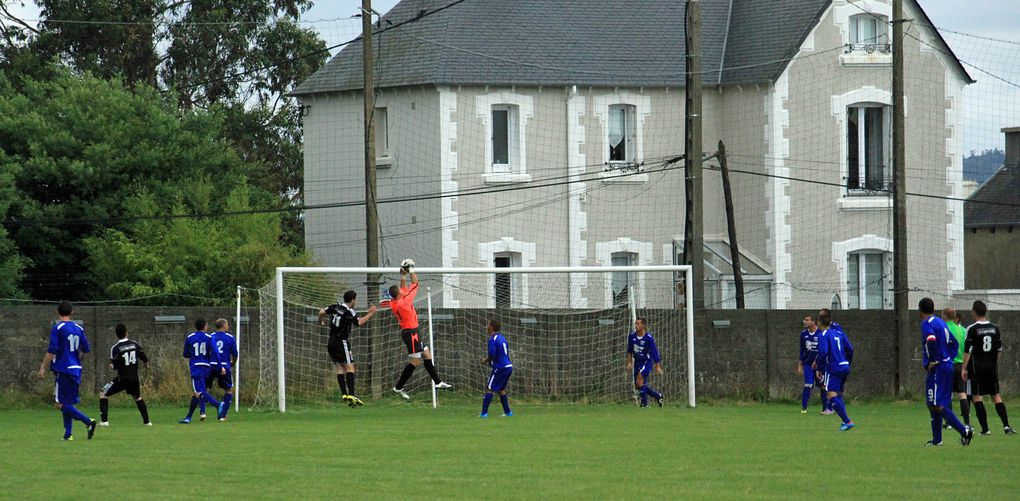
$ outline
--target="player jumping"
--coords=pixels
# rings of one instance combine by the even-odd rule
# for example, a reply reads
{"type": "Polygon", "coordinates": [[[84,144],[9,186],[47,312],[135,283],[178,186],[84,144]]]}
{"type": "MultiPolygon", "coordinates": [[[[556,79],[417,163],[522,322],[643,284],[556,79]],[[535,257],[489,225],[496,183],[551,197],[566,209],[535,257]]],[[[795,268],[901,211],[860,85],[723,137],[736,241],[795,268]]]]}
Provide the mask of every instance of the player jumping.
{"type": "Polygon", "coordinates": [[[640,407],[644,408],[648,407],[648,396],[653,397],[661,408],[664,404],[664,396],[650,387],[648,383],[653,364],[656,374],[662,374],[661,360],[660,355],[653,337],[647,330],[645,318],[638,317],[635,321],[635,330],[629,335],[626,356],[626,367],[633,370],[633,377],[634,387],[638,390],[640,397],[640,407]]]}
{"type": "Polygon", "coordinates": [[[503,417],[512,417],[513,413],[510,408],[506,388],[513,369],[509,355],[508,344],[501,332],[501,324],[498,320],[490,319],[487,325],[486,331],[489,338],[488,342],[487,357],[482,359],[482,363],[490,365],[492,369],[487,385],[487,392],[483,399],[482,409],[479,418],[488,418],[488,408],[494,397],[493,392],[498,392],[504,413],[503,417]]]}
{"type": "Polygon", "coordinates": [[[420,337],[418,316],[413,304],[414,299],[419,289],[418,279],[414,271],[414,262],[406,259],[402,264],[400,272],[400,286],[394,285],[389,288],[389,293],[391,298],[390,307],[397,319],[401,330],[401,335],[409,356],[409,362],[404,368],[393,390],[404,399],[410,399],[409,395],[402,389],[424,357],[424,366],[432,379],[436,389],[447,389],[453,386],[441,380],[433,363],[430,350],[422,344],[420,337]],[[407,274],[411,279],[411,286],[405,287],[407,274]]]}
{"type": "Polygon", "coordinates": [[[970,444],[973,434],[973,428],[960,422],[951,409],[952,395],[953,369],[952,361],[956,350],[956,342],[943,320],[935,316],[934,301],[929,298],[923,298],[919,303],[921,321],[923,365],[927,372],[926,381],[926,397],[931,419],[932,440],[926,442],[927,446],[942,446],[942,422],[944,418],[961,436],[961,444],[965,446],[970,444]]]}
{"type": "Polygon", "coordinates": [[[39,378],[44,380],[47,368],[55,374],[55,407],[62,412],[65,431],[63,440],[72,440],[72,428],[73,420],[77,420],[87,425],[88,432],[87,439],[92,439],[98,422],[89,418],[74,406],[80,401],[79,392],[82,370],[81,355],[90,352],[90,346],[83,329],[71,320],[73,309],[70,302],[62,301],[57,308],[59,322],[51,329],[49,345],[38,372],[39,378]]]}
{"type": "Polygon", "coordinates": [[[354,307],[358,294],[353,290],[349,290],[344,293],[342,303],[331,305],[324,309],[319,310],[318,317],[321,324],[326,316],[329,315],[329,339],[327,345],[327,351],[336,368],[336,378],[342,394],[342,400],[352,407],[360,406],[364,403],[355,395],[355,379],[356,369],[349,339],[353,326],[361,327],[365,325],[377,311],[375,305],[370,305],[368,312],[365,316],[359,317],[354,307]]]}
{"type": "Polygon", "coordinates": [[[222,403],[213,398],[206,388],[206,383],[210,373],[211,338],[207,332],[208,324],[204,318],[199,318],[194,323],[196,330],[188,335],[184,344],[183,357],[188,359],[193,392],[187,416],[179,421],[179,424],[189,424],[200,401],[205,401],[219,408],[219,415],[223,412],[222,403]]]}
{"type": "Polygon", "coordinates": [[[138,369],[139,360],[147,365],[148,358],[141,345],[127,337],[127,327],[122,323],[118,323],[114,329],[118,340],[111,348],[109,368],[117,370],[117,376],[104,386],[100,394],[100,426],[109,427],[108,416],[109,396],[124,391],[133,397],[144,424],[151,427],[146,403],[142,398],[140,392],[140,381],[138,369]]]}
{"type": "Polygon", "coordinates": [[[996,409],[1007,435],[1017,434],[1009,425],[1006,407],[1000,393],[997,371],[997,363],[1002,351],[1001,333],[998,327],[987,320],[987,307],[982,301],[975,301],[972,310],[974,315],[975,323],[968,328],[965,344],[962,377],[968,384],[979,422],[982,428],[981,435],[990,435],[982,395],[992,395],[996,409]]]}

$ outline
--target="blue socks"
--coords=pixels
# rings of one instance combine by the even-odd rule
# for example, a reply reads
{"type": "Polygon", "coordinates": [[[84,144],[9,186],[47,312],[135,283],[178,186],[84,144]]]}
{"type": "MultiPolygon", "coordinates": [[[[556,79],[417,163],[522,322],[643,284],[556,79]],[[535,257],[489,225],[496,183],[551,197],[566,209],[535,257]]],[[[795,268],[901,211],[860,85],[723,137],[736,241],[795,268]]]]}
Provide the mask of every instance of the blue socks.
{"type": "Polygon", "coordinates": [[[642,386],[639,390],[640,400],[640,404],[642,407],[647,406],[647,386],[642,386]]]}
{"type": "Polygon", "coordinates": [[[501,394],[500,397],[500,401],[502,405],[505,414],[509,415],[511,412],[508,401],[508,396],[505,394],[501,394]]]}
{"type": "MultiPolygon", "coordinates": [[[[215,407],[219,407],[220,402],[213,397],[208,391],[202,392],[202,399],[215,407]]],[[[202,406],[203,410],[202,413],[204,413],[204,406],[202,406]]]]}
{"type": "Polygon", "coordinates": [[[842,420],[844,424],[852,422],[851,421],[847,414],[845,406],[840,396],[837,396],[830,399],[829,401],[832,407],[842,420]]]}
{"type": "Polygon", "coordinates": [[[932,444],[941,444],[943,439],[942,434],[942,421],[941,417],[938,412],[934,410],[930,410],[930,417],[932,436],[932,444]]]}
{"type": "Polygon", "coordinates": [[[489,392],[484,395],[481,414],[487,414],[489,406],[493,399],[493,393],[489,392]]]}
{"type": "MultiPolygon", "coordinates": [[[[951,408],[946,407],[941,411],[941,416],[951,427],[962,435],[966,430],[965,426],[960,421],[951,408]]],[[[936,422],[941,425],[941,418],[936,422]]]]}
{"type": "Polygon", "coordinates": [[[230,408],[232,400],[232,393],[226,393],[224,396],[223,403],[225,404],[223,414],[220,418],[225,418],[230,408]]]}
{"type": "Polygon", "coordinates": [[[828,410],[832,410],[832,405],[829,399],[828,399],[826,390],[823,388],[821,388],[821,399],[822,403],[823,411],[828,410]]]}
{"type": "Polygon", "coordinates": [[[70,415],[74,419],[78,420],[86,424],[90,424],[92,420],[72,405],[68,404],[63,404],[61,411],[67,415],[70,415]]]}
{"type": "MultiPolygon", "coordinates": [[[[802,409],[806,410],[808,406],[811,394],[812,386],[805,385],[802,391],[802,409]]],[[[824,393],[823,395],[823,404],[824,402],[824,393]]]]}
{"type": "Polygon", "coordinates": [[[70,414],[62,412],[63,421],[64,425],[65,432],[64,437],[66,439],[72,436],[72,429],[73,419],[70,414]]]}
{"type": "Polygon", "coordinates": [[[644,389],[647,395],[650,396],[654,399],[658,400],[662,395],[650,387],[646,385],[645,384],[644,389]]]}
{"type": "Polygon", "coordinates": [[[189,406],[189,410],[186,419],[191,419],[195,410],[199,404],[199,399],[193,396],[192,397],[189,406]]]}

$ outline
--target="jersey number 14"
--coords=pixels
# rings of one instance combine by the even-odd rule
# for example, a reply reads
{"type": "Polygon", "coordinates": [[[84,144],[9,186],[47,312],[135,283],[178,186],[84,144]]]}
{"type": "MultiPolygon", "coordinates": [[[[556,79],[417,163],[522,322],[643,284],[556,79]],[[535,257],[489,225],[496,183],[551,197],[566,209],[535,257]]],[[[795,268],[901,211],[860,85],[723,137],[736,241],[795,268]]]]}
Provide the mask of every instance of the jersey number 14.
{"type": "Polygon", "coordinates": [[[129,351],[122,354],[122,356],[124,359],[124,365],[133,365],[137,363],[137,356],[135,351],[129,351]]]}
{"type": "Polygon", "coordinates": [[[206,343],[198,342],[200,343],[193,343],[194,356],[197,357],[206,355],[207,353],[206,343]]]}

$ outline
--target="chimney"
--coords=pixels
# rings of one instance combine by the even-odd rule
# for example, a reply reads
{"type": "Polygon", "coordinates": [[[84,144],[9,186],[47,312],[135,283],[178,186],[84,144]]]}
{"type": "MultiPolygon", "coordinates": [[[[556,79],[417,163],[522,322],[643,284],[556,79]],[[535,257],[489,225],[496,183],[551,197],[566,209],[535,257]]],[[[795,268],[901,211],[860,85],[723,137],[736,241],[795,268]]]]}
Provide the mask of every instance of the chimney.
{"type": "Polygon", "coordinates": [[[1001,130],[1005,135],[1005,165],[1016,166],[1020,165],[1020,127],[1002,128],[1001,130]]]}

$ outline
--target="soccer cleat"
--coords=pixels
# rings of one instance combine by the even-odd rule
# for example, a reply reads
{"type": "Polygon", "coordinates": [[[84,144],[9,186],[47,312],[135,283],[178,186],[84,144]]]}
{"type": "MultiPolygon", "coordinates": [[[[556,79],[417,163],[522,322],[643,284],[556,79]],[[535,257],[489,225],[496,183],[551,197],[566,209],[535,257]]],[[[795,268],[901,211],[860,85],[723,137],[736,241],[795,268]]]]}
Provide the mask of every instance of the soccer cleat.
{"type": "Polygon", "coordinates": [[[852,422],[842,424],[839,429],[841,430],[839,431],[847,431],[855,427],[855,423],[851,421],[852,422]]]}
{"type": "Polygon", "coordinates": [[[436,390],[437,389],[447,389],[452,388],[452,385],[445,382],[440,382],[435,385],[436,390]]]}
{"type": "Polygon", "coordinates": [[[402,398],[406,400],[410,400],[410,396],[405,391],[401,389],[393,388],[392,391],[397,394],[402,398]]]}
{"type": "Polygon", "coordinates": [[[806,414],[809,412],[805,409],[800,410],[801,414],[806,414]]]}
{"type": "Polygon", "coordinates": [[[478,417],[481,418],[486,418],[488,417],[488,413],[480,413],[478,417]]]}
{"type": "Polygon", "coordinates": [[[925,446],[930,447],[941,447],[943,442],[935,443],[934,442],[930,440],[925,443],[925,446]]]}
{"type": "Polygon", "coordinates": [[[200,414],[201,415],[199,417],[200,421],[205,421],[207,419],[207,415],[205,414],[200,414]]]}
{"type": "Polygon", "coordinates": [[[342,401],[348,404],[349,406],[351,403],[351,396],[349,395],[344,394],[343,396],[342,394],[342,401]]]}
{"type": "Polygon", "coordinates": [[[224,417],[222,417],[217,419],[219,420],[217,421],[221,422],[225,422],[227,419],[224,417]]]}
{"type": "Polygon", "coordinates": [[[191,420],[190,418],[184,418],[180,420],[179,419],[178,424],[183,424],[185,425],[190,424],[191,420]]]}
{"type": "Polygon", "coordinates": [[[511,412],[505,413],[500,416],[502,417],[513,417],[514,415],[511,410],[511,412]]]}
{"type": "Polygon", "coordinates": [[[657,403],[660,408],[664,406],[664,397],[660,395],[656,400],[657,403]]]}
{"type": "Polygon", "coordinates": [[[87,440],[91,440],[93,437],[96,429],[98,425],[98,421],[94,420],[92,420],[88,426],[87,431],[88,429],[87,440]]]}
{"type": "Polygon", "coordinates": [[[646,404],[642,404],[638,406],[641,408],[648,408],[648,405],[646,404]]]}
{"type": "Polygon", "coordinates": [[[355,396],[351,395],[350,397],[349,404],[352,408],[354,407],[358,407],[364,405],[364,402],[359,398],[355,396]]]}
{"type": "Polygon", "coordinates": [[[1008,426],[1004,427],[1004,433],[1007,435],[1016,435],[1017,433],[1015,430],[1008,426]]]}
{"type": "Polygon", "coordinates": [[[985,430],[980,432],[980,435],[985,436],[990,436],[991,434],[992,433],[988,430],[985,430]]]}
{"type": "Polygon", "coordinates": [[[965,446],[969,445],[974,435],[974,429],[970,426],[966,426],[964,434],[961,437],[961,445],[965,446]]]}
{"type": "Polygon", "coordinates": [[[64,439],[62,440],[67,441],[74,441],[73,436],[67,436],[62,438],[64,439]]]}
{"type": "Polygon", "coordinates": [[[818,414],[823,415],[833,415],[834,413],[834,411],[827,409],[822,411],[818,414]]]}
{"type": "Polygon", "coordinates": [[[153,423],[151,422],[147,422],[142,424],[145,426],[149,426],[149,427],[153,426],[153,423]]]}
{"type": "Polygon", "coordinates": [[[948,422],[944,422],[943,425],[943,430],[948,430],[950,428],[950,424],[948,422]]]}
{"type": "Polygon", "coordinates": [[[104,427],[109,427],[109,422],[107,421],[101,421],[99,424],[99,426],[104,427]]]}

